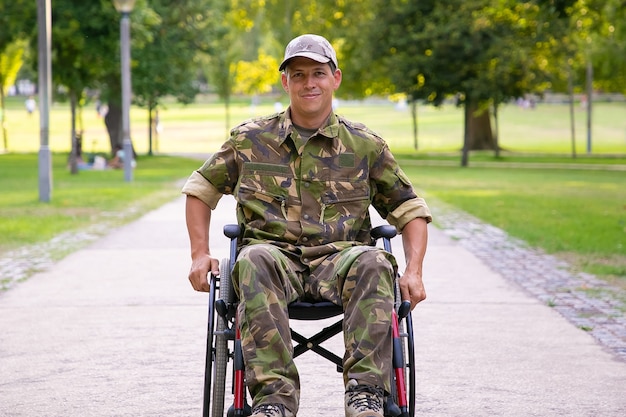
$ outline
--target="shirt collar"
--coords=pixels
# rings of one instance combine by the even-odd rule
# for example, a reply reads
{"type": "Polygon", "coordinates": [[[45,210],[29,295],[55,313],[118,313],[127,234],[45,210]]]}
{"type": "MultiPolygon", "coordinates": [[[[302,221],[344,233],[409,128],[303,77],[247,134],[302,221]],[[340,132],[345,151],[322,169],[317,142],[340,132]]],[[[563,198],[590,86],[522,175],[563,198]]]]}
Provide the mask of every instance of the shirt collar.
{"type": "MultiPolygon", "coordinates": [[[[295,131],[290,115],[291,110],[290,107],[280,115],[280,125],[278,139],[281,144],[295,131]]],[[[326,124],[319,129],[317,134],[330,138],[338,137],[339,127],[339,122],[338,118],[334,112],[331,112],[326,124]]]]}

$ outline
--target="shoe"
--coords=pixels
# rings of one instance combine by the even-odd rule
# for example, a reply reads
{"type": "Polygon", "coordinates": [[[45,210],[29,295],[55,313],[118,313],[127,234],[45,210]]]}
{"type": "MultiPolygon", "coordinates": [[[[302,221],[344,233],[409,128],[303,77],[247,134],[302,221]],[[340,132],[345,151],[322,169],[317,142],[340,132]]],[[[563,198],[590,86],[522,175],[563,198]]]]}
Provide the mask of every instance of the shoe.
{"type": "Polygon", "coordinates": [[[251,417],[295,417],[289,410],[287,410],[283,404],[261,404],[253,409],[251,417]]]}
{"type": "Polygon", "coordinates": [[[347,384],[345,396],[345,413],[346,417],[383,417],[383,390],[377,387],[362,385],[358,385],[357,381],[352,379],[347,384]]]}

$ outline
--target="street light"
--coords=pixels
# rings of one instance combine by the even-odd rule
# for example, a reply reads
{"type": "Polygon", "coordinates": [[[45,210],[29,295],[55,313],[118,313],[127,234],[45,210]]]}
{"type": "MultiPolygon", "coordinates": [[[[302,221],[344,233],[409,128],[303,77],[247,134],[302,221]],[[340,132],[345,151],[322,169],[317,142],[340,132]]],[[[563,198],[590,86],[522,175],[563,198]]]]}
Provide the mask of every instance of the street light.
{"type": "Polygon", "coordinates": [[[51,153],[49,145],[49,112],[51,105],[52,90],[51,83],[51,0],[38,0],[38,65],[40,116],[40,146],[38,158],[39,184],[39,202],[50,202],[52,195],[52,162],[51,153]]]}
{"type": "Polygon", "coordinates": [[[130,16],[135,4],[135,0],[112,0],[117,11],[121,13],[120,28],[121,73],[122,91],[122,117],[123,149],[124,155],[123,159],[124,167],[124,177],[126,182],[131,182],[133,178],[132,167],[132,161],[133,157],[132,144],[130,136],[130,113],[131,91],[130,51],[130,16]]]}

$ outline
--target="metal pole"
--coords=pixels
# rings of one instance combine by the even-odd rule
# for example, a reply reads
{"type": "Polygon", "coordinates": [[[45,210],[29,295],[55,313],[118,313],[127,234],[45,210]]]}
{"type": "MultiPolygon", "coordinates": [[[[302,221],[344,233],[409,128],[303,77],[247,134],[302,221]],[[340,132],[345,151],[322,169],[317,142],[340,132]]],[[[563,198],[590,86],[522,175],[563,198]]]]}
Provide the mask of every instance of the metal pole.
{"type": "Polygon", "coordinates": [[[38,0],[38,79],[40,119],[40,148],[38,158],[39,182],[39,202],[51,202],[52,186],[51,152],[49,146],[49,110],[51,106],[51,0],[38,0]]]}
{"type": "Polygon", "coordinates": [[[130,113],[131,91],[130,51],[130,16],[128,12],[122,12],[120,24],[121,44],[121,64],[122,98],[122,119],[124,163],[124,175],[125,181],[130,182],[133,180],[132,163],[133,157],[132,144],[130,136],[130,113]]]}

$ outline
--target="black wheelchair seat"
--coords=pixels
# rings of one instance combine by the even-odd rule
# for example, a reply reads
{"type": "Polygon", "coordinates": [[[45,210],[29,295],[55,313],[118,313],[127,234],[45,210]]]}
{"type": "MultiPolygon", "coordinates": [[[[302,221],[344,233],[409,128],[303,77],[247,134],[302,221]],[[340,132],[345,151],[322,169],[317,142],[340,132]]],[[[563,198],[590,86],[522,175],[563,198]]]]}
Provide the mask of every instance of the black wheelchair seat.
{"type": "Polygon", "coordinates": [[[331,302],[325,301],[313,302],[297,301],[289,304],[288,309],[289,315],[291,319],[300,320],[317,320],[331,318],[339,315],[343,313],[342,307],[331,302]]]}

